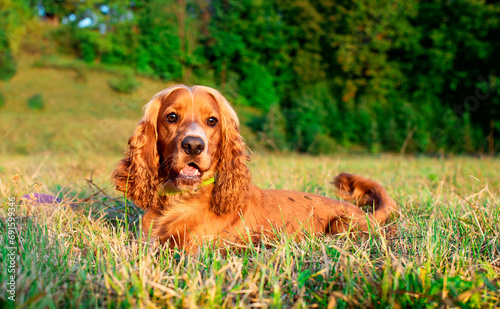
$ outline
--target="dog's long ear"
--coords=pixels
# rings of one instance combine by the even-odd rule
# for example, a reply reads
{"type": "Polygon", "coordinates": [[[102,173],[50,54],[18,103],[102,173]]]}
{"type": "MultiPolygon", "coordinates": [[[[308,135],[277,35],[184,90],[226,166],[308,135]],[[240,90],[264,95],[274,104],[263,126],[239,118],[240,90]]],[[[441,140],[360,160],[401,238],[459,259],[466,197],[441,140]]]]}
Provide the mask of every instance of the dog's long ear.
{"type": "Polygon", "coordinates": [[[159,157],[156,145],[156,126],[150,120],[144,117],[138,125],[134,133],[129,139],[127,152],[124,158],[118,163],[117,167],[112,176],[116,184],[117,190],[124,192],[127,197],[132,199],[139,206],[145,209],[156,209],[159,205],[158,200],[158,187],[159,183],[158,174],[159,157]]]}
{"type": "Polygon", "coordinates": [[[115,181],[117,190],[124,192],[127,197],[132,199],[139,206],[145,209],[156,209],[159,205],[158,200],[158,187],[159,183],[158,176],[158,171],[159,159],[156,147],[156,137],[155,128],[150,122],[143,119],[137,127],[134,133],[129,139],[127,152],[124,158],[119,162],[117,167],[112,176],[115,181]]]}
{"type": "Polygon", "coordinates": [[[139,206],[145,209],[161,210],[160,198],[158,194],[159,186],[159,179],[158,175],[159,167],[159,156],[157,148],[157,125],[158,115],[163,100],[174,91],[178,89],[187,88],[185,85],[178,85],[166,89],[154,96],[152,100],[144,107],[144,115],[137,127],[134,133],[129,139],[127,152],[124,158],[118,163],[117,167],[112,176],[116,184],[117,190],[124,192],[126,197],[130,198],[139,206]]]}
{"type": "Polygon", "coordinates": [[[218,92],[210,88],[204,89],[214,97],[219,106],[221,114],[220,125],[221,123],[222,135],[221,144],[217,153],[218,164],[216,181],[211,200],[211,208],[216,214],[221,215],[225,213],[236,211],[240,208],[240,204],[246,190],[248,190],[251,180],[251,176],[246,164],[248,158],[245,151],[246,147],[242,137],[239,131],[239,121],[237,115],[224,97],[218,92]]]}

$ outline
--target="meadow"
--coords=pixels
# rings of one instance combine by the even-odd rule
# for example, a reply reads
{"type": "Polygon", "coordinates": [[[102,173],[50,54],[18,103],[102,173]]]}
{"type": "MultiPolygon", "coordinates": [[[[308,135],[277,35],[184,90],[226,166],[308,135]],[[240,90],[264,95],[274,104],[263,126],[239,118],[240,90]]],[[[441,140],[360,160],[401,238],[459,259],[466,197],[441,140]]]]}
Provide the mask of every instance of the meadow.
{"type": "Polygon", "coordinates": [[[1,143],[0,148],[1,239],[0,258],[0,307],[170,307],[293,307],[297,308],[404,307],[500,307],[500,205],[500,160],[496,157],[373,155],[334,154],[327,156],[312,156],[293,153],[269,153],[258,147],[259,139],[246,125],[256,113],[251,109],[237,108],[243,124],[242,131],[254,152],[250,164],[254,182],[262,188],[290,189],[335,197],[330,182],[336,174],[345,171],[371,178],[383,184],[398,203],[399,209],[389,220],[386,228],[376,228],[364,237],[311,235],[299,242],[286,234],[223,255],[205,247],[193,254],[151,246],[142,235],[139,223],[142,212],[116,192],[109,177],[125,150],[127,140],[140,118],[141,108],[151,96],[170,84],[138,76],[141,86],[131,94],[117,94],[108,86],[114,70],[79,69],[72,61],[64,68],[54,65],[26,55],[20,59],[18,74],[0,85],[7,101],[0,114],[1,143]],[[8,301],[10,251],[6,243],[8,236],[9,201],[15,197],[15,235],[16,303],[8,301]],[[32,193],[56,194],[62,201],[52,204],[42,204],[20,197],[32,193]],[[26,107],[26,99],[41,92],[46,106],[41,111],[26,107]]]}
{"type": "MultiPolygon", "coordinates": [[[[142,236],[138,222],[142,212],[118,195],[110,183],[109,176],[119,157],[94,155],[81,160],[59,155],[2,157],[2,163],[7,166],[2,173],[0,188],[3,198],[2,224],[5,224],[7,197],[16,197],[17,251],[16,305],[30,307],[266,307],[327,308],[366,307],[420,307],[431,308],[445,306],[472,307],[500,307],[499,191],[499,175],[500,163],[497,159],[460,157],[445,159],[390,156],[333,156],[315,157],[295,154],[279,155],[255,153],[250,164],[254,182],[262,188],[293,189],[330,196],[335,196],[329,183],[338,172],[345,171],[364,175],[383,183],[401,207],[387,223],[397,231],[386,236],[382,229],[376,229],[363,237],[355,238],[344,235],[326,236],[310,236],[299,242],[286,235],[237,250],[225,256],[206,247],[194,254],[149,245],[142,236]],[[20,199],[20,195],[35,192],[56,194],[64,200],[58,204],[46,205],[20,199]]],[[[5,292],[7,279],[7,248],[2,246],[1,288],[5,292]]],[[[1,228],[2,238],[7,239],[7,229],[1,228]]],[[[11,305],[2,294],[2,306],[11,305]]]]}

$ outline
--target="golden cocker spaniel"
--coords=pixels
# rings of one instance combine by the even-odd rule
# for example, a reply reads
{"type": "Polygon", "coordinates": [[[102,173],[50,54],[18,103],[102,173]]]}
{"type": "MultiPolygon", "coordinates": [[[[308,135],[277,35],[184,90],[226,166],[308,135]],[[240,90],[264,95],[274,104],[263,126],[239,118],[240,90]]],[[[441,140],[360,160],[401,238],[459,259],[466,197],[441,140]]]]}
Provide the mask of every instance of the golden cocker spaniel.
{"type": "Polygon", "coordinates": [[[374,211],[369,215],[353,204],[313,194],[281,190],[262,190],[252,183],[250,173],[246,165],[247,159],[244,142],[239,132],[239,119],[228,102],[219,92],[209,87],[176,85],[160,92],[145,106],[143,117],[129,141],[126,156],[119,163],[113,175],[117,188],[146,211],[142,220],[143,230],[147,236],[148,230],[163,243],[169,241],[170,246],[178,246],[189,250],[197,247],[206,240],[216,240],[221,248],[227,243],[258,242],[263,234],[272,238],[277,230],[301,236],[305,233],[334,234],[353,230],[366,231],[370,223],[383,223],[397,205],[379,184],[359,176],[342,173],[333,180],[343,200],[355,201],[359,205],[374,205],[374,211]]]}

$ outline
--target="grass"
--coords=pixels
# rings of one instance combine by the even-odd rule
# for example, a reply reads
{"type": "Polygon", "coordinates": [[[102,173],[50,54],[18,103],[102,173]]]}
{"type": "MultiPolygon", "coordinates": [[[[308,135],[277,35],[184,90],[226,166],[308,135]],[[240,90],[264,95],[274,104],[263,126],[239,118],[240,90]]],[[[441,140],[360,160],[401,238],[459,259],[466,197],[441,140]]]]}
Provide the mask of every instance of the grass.
{"type": "MultiPolygon", "coordinates": [[[[267,248],[260,244],[223,256],[205,247],[195,254],[149,246],[143,238],[138,224],[141,212],[115,192],[109,182],[109,176],[119,155],[95,155],[88,157],[60,155],[30,156],[3,156],[0,187],[3,202],[2,225],[6,222],[8,196],[15,196],[17,201],[16,222],[18,230],[16,252],[17,281],[16,305],[30,307],[231,307],[317,307],[321,308],[370,307],[500,307],[500,251],[499,160],[494,158],[477,159],[466,157],[445,159],[386,156],[376,157],[315,157],[299,155],[267,155],[256,153],[250,165],[254,180],[261,188],[291,189],[333,196],[333,191],[329,183],[336,174],[343,171],[361,174],[381,182],[401,206],[389,223],[397,229],[397,234],[386,238],[379,231],[362,238],[351,238],[343,236],[310,236],[299,242],[286,235],[278,235],[277,241],[267,240],[267,248]],[[54,205],[39,205],[19,199],[20,194],[36,192],[60,195],[64,202],[54,205]],[[15,173],[22,176],[17,182],[10,178],[15,173]],[[33,183],[41,183],[37,190],[33,183]]],[[[7,247],[1,246],[0,288],[7,291],[7,247]]],[[[0,297],[1,306],[12,306],[3,293],[0,297]]],[[[1,238],[7,239],[7,228],[1,228],[1,238]]]]}
{"type": "MultiPolygon", "coordinates": [[[[109,181],[111,172],[125,150],[126,142],[139,120],[142,106],[156,93],[171,84],[137,76],[140,86],[130,94],[118,94],[108,83],[121,74],[119,69],[94,65],[90,66],[62,56],[36,60],[36,55],[21,54],[18,59],[18,72],[9,82],[0,82],[5,105],[0,107],[0,291],[0,307],[237,307],[327,307],[500,307],[500,252],[499,159],[460,157],[446,159],[388,156],[333,156],[273,155],[256,152],[250,165],[255,183],[262,188],[288,189],[334,196],[330,182],[337,173],[344,171],[360,174],[381,182],[401,206],[390,222],[398,232],[386,238],[378,230],[361,239],[342,236],[309,236],[300,242],[287,235],[223,256],[205,247],[195,255],[151,246],[141,235],[139,220],[142,212],[115,191],[109,181]],[[10,251],[7,245],[8,237],[9,200],[16,197],[14,217],[17,229],[15,237],[16,303],[8,301],[10,251]],[[20,199],[22,195],[36,192],[56,195],[64,201],[56,204],[40,204],[20,199]],[[43,94],[44,110],[29,110],[25,101],[37,93],[43,94]],[[21,175],[13,181],[12,175],[21,175]]],[[[251,124],[263,116],[253,109],[236,108],[243,124],[251,124]]],[[[259,139],[244,125],[242,133],[254,150],[259,144],[259,139]]]]}

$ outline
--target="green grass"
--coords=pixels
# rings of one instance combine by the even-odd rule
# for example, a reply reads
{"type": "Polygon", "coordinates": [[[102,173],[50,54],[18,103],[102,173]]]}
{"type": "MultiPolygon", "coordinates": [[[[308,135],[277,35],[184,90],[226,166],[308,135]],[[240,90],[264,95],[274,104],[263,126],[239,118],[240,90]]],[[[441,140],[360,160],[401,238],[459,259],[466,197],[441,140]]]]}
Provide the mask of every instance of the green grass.
{"type": "MultiPolygon", "coordinates": [[[[116,192],[108,178],[126,147],[126,142],[139,120],[142,106],[156,93],[171,84],[136,76],[141,86],[129,94],[119,94],[110,87],[109,81],[120,76],[120,69],[89,65],[58,57],[36,61],[32,55],[21,54],[18,60],[18,72],[9,82],[0,82],[0,88],[6,103],[0,109],[0,244],[0,307],[15,306],[7,298],[8,269],[7,240],[8,197],[16,197],[16,306],[23,307],[192,307],[379,307],[499,307],[500,271],[500,252],[499,159],[459,157],[447,159],[360,156],[356,157],[338,156],[269,155],[257,151],[250,165],[255,183],[262,188],[288,189],[334,196],[330,182],[336,174],[343,171],[360,174],[382,183],[401,206],[388,223],[398,231],[387,238],[377,231],[363,238],[351,238],[340,235],[323,237],[313,236],[298,242],[286,235],[278,235],[277,239],[223,256],[205,247],[195,255],[150,246],[141,236],[139,220],[142,212],[116,192]],[[18,197],[35,192],[57,194],[65,201],[56,205],[37,205],[18,197]],[[30,110],[26,104],[27,100],[38,92],[43,96],[44,110],[30,110]],[[19,181],[12,181],[12,175],[21,175],[19,181]]],[[[252,109],[236,108],[243,123],[251,125],[263,116],[252,109]]],[[[260,142],[247,126],[243,124],[242,133],[254,150],[260,142]]]]}
{"type": "MultiPolygon", "coordinates": [[[[395,156],[362,157],[282,155],[267,155],[256,153],[250,165],[255,183],[262,188],[292,189],[333,196],[333,190],[329,183],[338,172],[346,171],[370,177],[383,184],[401,207],[389,222],[398,232],[386,238],[378,231],[360,239],[343,236],[310,236],[299,242],[286,235],[223,256],[205,247],[195,254],[149,246],[141,236],[138,223],[141,212],[130,203],[126,204],[109,182],[109,175],[120,156],[94,154],[90,156],[45,155],[39,156],[1,156],[0,187],[3,202],[2,225],[7,217],[7,197],[34,192],[59,194],[65,201],[57,205],[36,205],[17,199],[17,285],[16,305],[32,307],[162,307],[166,305],[178,307],[330,307],[430,307],[452,306],[465,307],[500,307],[500,268],[494,266],[500,257],[499,159],[489,158],[478,159],[461,157],[447,159],[417,158],[403,158],[395,156]],[[19,173],[21,178],[17,183],[10,178],[19,173]],[[41,184],[37,190],[31,185],[35,183],[41,184]]],[[[7,248],[1,246],[0,289],[5,292],[7,279],[7,248]]],[[[11,305],[2,293],[0,306],[11,305]]],[[[6,240],[6,230],[3,225],[0,234],[6,240]]]]}

